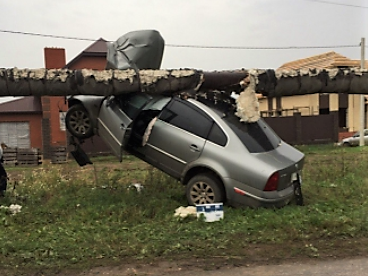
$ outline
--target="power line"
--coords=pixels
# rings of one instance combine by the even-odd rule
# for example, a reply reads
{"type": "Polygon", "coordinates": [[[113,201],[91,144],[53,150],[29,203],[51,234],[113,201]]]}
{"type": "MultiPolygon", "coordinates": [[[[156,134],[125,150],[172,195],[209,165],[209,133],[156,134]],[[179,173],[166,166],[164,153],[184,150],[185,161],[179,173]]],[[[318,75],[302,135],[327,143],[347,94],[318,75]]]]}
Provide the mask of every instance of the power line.
{"type": "MultiPolygon", "coordinates": [[[[359,47],[359,44],[353,45],[341,45],[319,46],[280,46],[266,47],[244,46],[218,46],[202,45],[168,44],[164,45],[168,47],[182,48],[186,48],[209,49],[219,49],[242,50],[279,50],[302,49],[323,49],[330,48],[328,49],[335,48],[352,48],[359,47]]],[[[35,36],[52,38],[61,39],[73,40],[86,41],[91,41],[95,43],[96,39],[92,39],[76,37],[47,34],[36,33],[16,31],[0,30],[0,32],[5,33],[35,36]]],[[[112,42],[111,40],[107,42],[112,42]]]]}
{"type": "Polygon", "coordinates": [[[368,7],[366,6],[355,5],[349,4],[338,3],[334,2],[319,0],[305,0],[305,1],[321,3],[325,4],[336,5],[349,7],[360,8],[368,9],[368,7]]]}
{"type": "Polygon", "coordinates": [[[187,48],[197,48],[218,49],[223,49],[254,50],[277,50],[298,49],[310,49],[317,48],[315,49],[322,48],[346,48],[359,47],[359,45],[358,44],[354,45],[345,45],[325,46],[279,46],[267,47],[239,46],[215,46],[195,45],[183,45],[169,44],[165,44],[165,45],[170,47],[187,48]]]}
{"type": "Polygon", "coordinates": [[[26,32],[14,31],[4,30],[0,30],[0,32],[7,33],[15,34],[26,35],[35,36],[52,38],[63,39],[73,40],[90,41],[96,41],[95,39],[91,39],[75,37],[63,36],[47,34],[36,33],[26,32]]]}

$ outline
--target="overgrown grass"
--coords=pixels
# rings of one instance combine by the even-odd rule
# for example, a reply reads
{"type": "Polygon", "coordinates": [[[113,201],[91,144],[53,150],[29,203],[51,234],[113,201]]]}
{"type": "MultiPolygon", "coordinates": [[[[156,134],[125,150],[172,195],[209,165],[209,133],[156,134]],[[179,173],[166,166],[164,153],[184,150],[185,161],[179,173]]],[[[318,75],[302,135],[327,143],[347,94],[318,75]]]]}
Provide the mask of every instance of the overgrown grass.
{"type": "Polygon", "coordinates": [[[4,209],[0,209],[0,267],[64,267],[74,265],[93,265],[106,262],[120,261],[124,258],[146,259],[156,257],[175,258],[179,256],[198,256],[202,257],[221,256],[242,256],[250,245],[259,244],[270,244],[280,246],[291,241],[300,243],[302,251],[311,256],[318,256],[318,250],[313,241],[324,239],[336,240],[365,237],[368,229],[368,180],[366,170],[368,163],[368,152],[351,148],[322,147],[306,149],[306,161],[303,173],[303,190],[305,198],[305,206],[290,205],[280,209],[255,209],[245,208],[235,209],[225,206],[223,222],[207,223],[190,218],[182,220],[173,217],[174,211],[178,206],[186,206],[184,188],[179,183],[153,168],[140,169],[142,162],[131,159],[122,165],[103,161],[96,162],[95,166],[77,170],[75,164],[42,166],[42,169],[24,170],[14,188],[10,187],[6,198],[0,200],[1,205],[17,204],[22,205],[22,212],[12,216],[4,209]],[[145,188],[140,193],[128,188],[131,183],[141,182],[145,188]]]}

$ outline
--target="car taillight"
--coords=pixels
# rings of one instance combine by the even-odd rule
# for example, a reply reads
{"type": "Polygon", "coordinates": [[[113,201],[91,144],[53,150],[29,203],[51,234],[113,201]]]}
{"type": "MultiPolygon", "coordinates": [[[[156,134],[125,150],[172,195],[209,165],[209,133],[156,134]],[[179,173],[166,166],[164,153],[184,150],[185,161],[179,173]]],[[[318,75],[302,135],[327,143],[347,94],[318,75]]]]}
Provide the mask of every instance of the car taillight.
{"type": "Polygon", "coordinates": [[[278,172],[274,172],[269,178],[264,188],[264,191],[273,191],[277,190],[279,179],[279,174],[278,172]]]}

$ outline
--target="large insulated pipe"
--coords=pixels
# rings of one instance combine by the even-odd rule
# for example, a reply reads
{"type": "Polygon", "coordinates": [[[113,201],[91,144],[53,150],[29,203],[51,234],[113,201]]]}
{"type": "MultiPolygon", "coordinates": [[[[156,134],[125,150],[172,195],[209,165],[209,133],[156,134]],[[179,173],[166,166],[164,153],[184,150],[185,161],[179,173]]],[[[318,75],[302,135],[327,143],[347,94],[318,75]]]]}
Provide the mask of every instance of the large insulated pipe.
{"type": "Polygon", "coordinates": [[[255,91],[269,97],[278,97],[300,95],[319,93],[336,93],[359,94],[368,94],[368,69],[352,68],[337,68],[335,69],[306,69],[294,71],[295,70],[262,70],[258,69],[249,71],[250,77],[255,79],[255,91]]]}
{"type": "Polygon", "coordinates": [[[203,83],[201,86],[202,89],[221,90],[235,89],[240,86],[239,85],[248,75],[248,71],[246,70],[236,70],[232,71],[219,71],[207,72],[203,72],[203,83]]]}
{"type": "Polygon", "coordinates": [[[311,69],[295,71],[289,70],[267,70],[259,69],[231,71],[205,72],[192,69],[168,70],[142,70],[137,73],[133,70],[89,70],[85,69],[79,70],[55,69],[0,69],[0,96],[39,96],[46,95],[51,96],[80,95],[118,95],[124,93],[141,91],[147,93],[170,94],[185,91],[197,92],[201,90],[210,90],[227,91],[243,89],[237,100],[237,114],[242,121],[250,122],[259,120],[258,103],[256,93],[260,93],[268,97],[278,97],[319,93],[333,93],[368,94],[368,71],[357,68],[343,69],[311,69]]]}
{"type": "Polygon", "coordinates": [[[150,93],[159,93],[176,92],[195,88],[200,84],[203,79],[203,75],[200,71],[188,69],[172,70],[140,70],[138,74],[133,69],[119,70],[89,70],[85,69],[79,70],[57,69],[22,69],[13,68],[9,69],[0,69],[0,96],[41,96],[45,95],[52,96],[81,95],[99,95],[103,96],[112,95],[118,95],[124,93],[140,91],[150,93]]]}

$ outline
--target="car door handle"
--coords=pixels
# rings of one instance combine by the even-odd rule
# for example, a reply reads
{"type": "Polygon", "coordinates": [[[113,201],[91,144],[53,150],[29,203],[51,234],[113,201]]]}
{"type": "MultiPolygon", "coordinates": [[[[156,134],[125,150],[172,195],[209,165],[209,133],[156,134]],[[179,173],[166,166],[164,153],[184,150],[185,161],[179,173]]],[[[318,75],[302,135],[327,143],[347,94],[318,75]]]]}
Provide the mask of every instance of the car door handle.
{"type": "Polygon", "coordinates": [[[192,144],[191,146],[190,144],[190,147],[191,151],[198,152],[200,151],[197,145],[192,144]]]}

